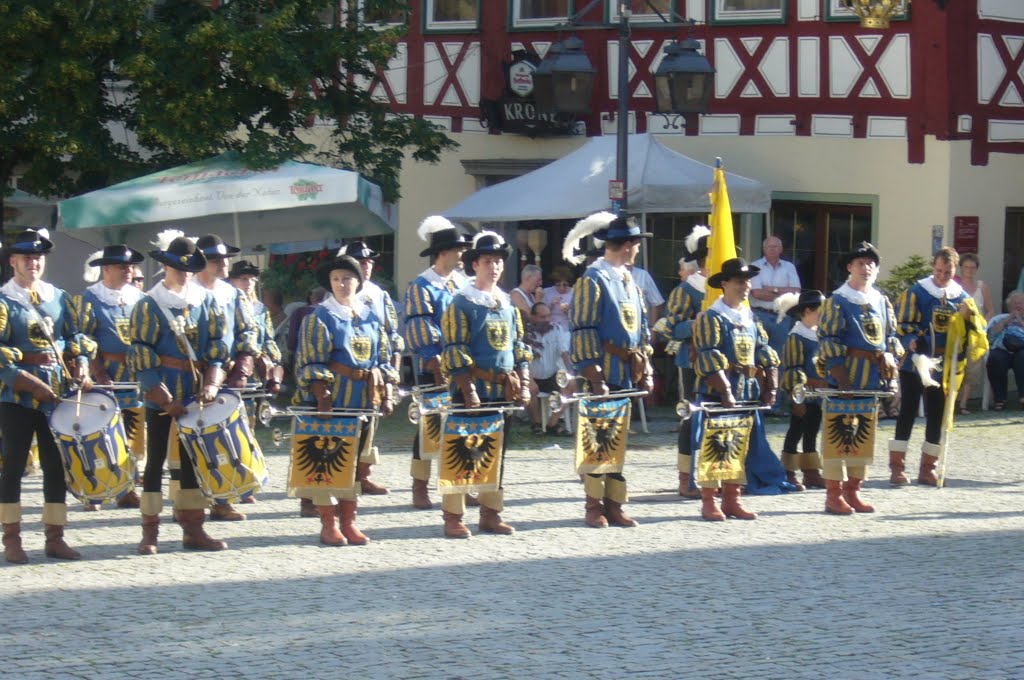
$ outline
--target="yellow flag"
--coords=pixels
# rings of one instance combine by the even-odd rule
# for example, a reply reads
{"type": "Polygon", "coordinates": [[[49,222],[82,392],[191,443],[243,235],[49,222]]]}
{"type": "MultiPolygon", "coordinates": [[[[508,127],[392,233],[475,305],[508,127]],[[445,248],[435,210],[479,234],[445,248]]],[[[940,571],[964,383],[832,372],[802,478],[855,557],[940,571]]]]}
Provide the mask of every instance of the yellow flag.
{"type": "MultiPolygon", "coordinates": [[[[707,277],[709,277],[721,271],[723,262],[737,257],[731,209],[725,175],[719,160],[714,171],[714,183],[710,197],[712,208],[709,224],[711,234],[708,240],[708,256],[706,260],[707,277]]],[[[721,296],[721,289],[708,286],[701,309],[707,310],[721,296]]]]}
{"type": "MultiPolygon", "coordinates": [[[[943,363],[943,387],[949,402],[953,401],[962,384],[968,363],[981,361],[989,349],[987,334],[979,327],[968,328],[962,315],[956,312],[951,315],[946,338],[946,345],[943,363]],[[951,375],[953,364],[958,355],[963,355],[957,362],[957,375],[951,375]]],[[[953,408],[946,408],[944,426],[947,430],[953,428],[953,408]]],[[[967,298],[967,304],[975,315],[975,319],[982,319],[973,299],[967,298]]]]}

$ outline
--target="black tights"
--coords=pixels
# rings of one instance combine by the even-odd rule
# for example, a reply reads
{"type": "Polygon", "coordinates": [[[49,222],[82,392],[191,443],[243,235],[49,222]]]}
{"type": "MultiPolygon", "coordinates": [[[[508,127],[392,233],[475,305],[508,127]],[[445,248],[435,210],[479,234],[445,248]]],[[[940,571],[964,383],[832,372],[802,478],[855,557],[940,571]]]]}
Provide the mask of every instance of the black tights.
{"type": "Polygon", "coordinates": [[[43,412],[11,403],[1,403],[0,408],[0,432],[3,444],[3,468],[0,474],[0,503],[20,503],[22,477],[24,473],[33,435],[37,438],[40,462],[43,472],[43,494],[45,503],[66,503],[66,485],[62,460],[46,416],[43,412]]]}
{"type": "MultiPolygon", "coordinates": [[[[167,457],[170,445],[169,438],[172,420],[171,416],[163,415],[157,410],[146,407],[145,412],[147,431],[147,458],[143,481],[143,492],[162,492],[163,467],[167,457]]],[[[181,461],[181,476],[180,481],[182,489],[197,489],[198,485],[191,459],[182,449],[180,457],[181,461]]]]}
{"type": "Polygon", "coordinates": [[[924,388],[919,375],[915,372],[900,372],[901,390],[901,404],[895,430],[895,439],[901,441],[909,441],[922,396],[924,400],[924,407],[926,422],[925,441],[932,444],[939,444],[941,437],[941,423],[945,405],[945,394],[942,386],[924,388]]]}
{"type": "Polygon", "coordinates": [[[817,436],[819,432],[822,420],[822,406],[818,403],[805,403],[806,410],[804,416],[798,416],[795,412],[791,414],[789,428],[785,436],[783,452],[788,453],[797,453],[797,443],[802,439],[802,452],[817,452],[817,436]]]}

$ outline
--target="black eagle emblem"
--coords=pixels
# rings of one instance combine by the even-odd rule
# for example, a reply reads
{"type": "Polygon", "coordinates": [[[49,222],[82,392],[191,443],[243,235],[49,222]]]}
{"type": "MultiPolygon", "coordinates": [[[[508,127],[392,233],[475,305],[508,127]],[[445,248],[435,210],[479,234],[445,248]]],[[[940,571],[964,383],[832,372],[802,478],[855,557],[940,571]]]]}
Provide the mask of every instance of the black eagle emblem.
{"type": "Polygon", "coordinates": [[[340,474],[352,455],[350,443],[350,439],[334,436],[325,436],[321,435],[303,438],[297,442],[297,449],[296,464],[305,472],[307,480],[312,483],[319,484],[330,483],[336,474],[340,474]]]}
{"type": "Polygon", "coordinates": [[[726,464],[738,459],[744,438],[742,434],[732,429],[721,429],[708,434],[705,440],[705,445],[704,449],[710,457],[712,461],[718,464],[726,464]]]}
{"type": "Polygon", "coordinates": [[[138,431],[139,421],[139,414],[135,411],[127,409],[122,409],[121,414],[124,426],[126,436],[130,440],[134,439],[138,431]]]}
{"type": "Polygon", "coordinates": [[[28,325],[28,337],[33,346],[39,348],[45,348],[49,347],[49,338],[43,327],[37,321],[30,321],[28,325]]]}
{"type": "Polygon", "coordinates": [[[452,439],[448,442],[446,454],[446,461],[449,468],[453,470],[457,479],[471,480],[480,470],[488,468],[495,461],[497,437],[481,434],[470,434],[452,439]]]}
{"type": "Polygon", "coordinates": [[[584,451],[588,457],[600,462],[610,459],[619,446],[621,439],[621,422],[616,419],[602,418],[589,418],[583,421],[582,436],[581,443],[584,451]]]}
{"type": "Polygon", "coordinates": [[[428,414],[423,421],[423,425],[426,436],[429,441],[434,442],[438,441],[441,435],[441,414],[428,414]]]}
{"type": "Polygon", "coordinates": [[[828,425],[828,441],[835,446],[837,450],[847,452],[860,450],[861,446],[869,439],[872,429],[872,420],[864,415],[852,414],[840,414],[830,419],[828,425]]]}

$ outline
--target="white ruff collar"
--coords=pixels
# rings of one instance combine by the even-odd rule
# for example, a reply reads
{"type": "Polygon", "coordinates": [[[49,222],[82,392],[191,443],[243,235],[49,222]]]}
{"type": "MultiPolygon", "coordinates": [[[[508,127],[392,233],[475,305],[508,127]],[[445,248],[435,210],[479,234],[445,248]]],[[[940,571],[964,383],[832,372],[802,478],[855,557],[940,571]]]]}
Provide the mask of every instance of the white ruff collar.
{"type": "Polygon", "coordinates": [[[594,261],[591,266],[600,270],[616,280],[623,281],[628,271],[624,265],[619,267],[617,267],[611,264],[602,257],[594,261]]]}
{"type": "Polygon", "coordinates": [[[188,306],[195,307],[200,307],[207,297],[208,290],[191,282],[185,286],[182,293],[177,293],[166,287],[164,281],[160,281],[147,292],[159,305],[172,309],[182,309],[188,306]]]}
{"type": "Polygon", "coordinates": [[[707,278],[699,273],[693,273],[687,278],[686,282],[693,288],[702,293],[706,293],[706,286],[707,278]]]}
{"type": "Polygon", "coordinates": [[[369,306],[363,304],[358,297],[354,298],[354,304],[350,306],[343,305],[335,298],[333,294],[329,294],[320,304],[331,313],[346,321],[350,321],[355,316],[365,319],[370,311],[369,306]]]}
{"type": "Polygon", "coordinates": [[[797,321],[792,329],[791,328],[790,334],[795,334],[803,337],[809,340],[817,342],[818,340],[816,327],[813,329],[809,328],[801,321],[797,321]]]}
{"type": "Polygon", "coordinates": [[[384,291],[373,282],[368,281],[363,284],[362,290],[358,295],[360,300],[367,305],[376,305],[382,298],[384,291]]]}
{"type": "Polygon", "coordinates": [[[960,284],[952,280],[943,288],[937,287],[931,277],[926,277],[916,282],[931,295],[940,300],[944,298],[955,299],[963,294],[963,289],[960,284]]]}
{"type": "Polygon", "coordinates": [[[725,304],[724,298],[720,297],[712,304],[711,308],[724,316],[736,325],[747,328],[754,324],[753,314],[749,306],[743,305],[738,309],[734,309],[725,304]]]}
{"type": "Polygon", "coordinates": [[[130,284],[126,284],[120,289],[111,289],[99,281],[88,287],[87,290],[93,293],[100,302],[109,306],[134,306],[143,295],[142,291],[130,284]]]}
{"type": "Polygon", "coordinates": [[[217,279],[212,288],[207,288],[198,282],[195,282],[197,286],[213,296],[217,303],[223,308],[227,308],[236,301],[239,295],[239,290],[229,283],[221,279],[217,279]]]}
{"type": "Polygon", "coordinates": [[[448,281],[453,281],[457,288],[461,287],[461,283],[455,276],[457,270],[453,270],[448,277],[443,277],[434,270],[433,267],[429,267],[420,275],[427,280],[427,282],[436,287],[442,289],[446,289],[448,281]]]}
{"type": "MultiPolygon", "coordinates": [[[[31,305],[30,291],[17,284],[13,278],[0,288],[0,292],[26,305],[31,305]]],[[[43,281],[36,282],[38,296],[43,303],[49,302],[54,298],[57,289],[52,285],[43,281]]]]}
{"type": "Polygon", "coordinates": [[[469,285],[461,289],[457,294],[466,298],[471,302],[492,309],[499,309],[510,304],[509,296],[499,288],[495,288],[489,293],[481,290],[474,285],[469,285]]]}
{"type": "Polygon", "coordinates": [[[876,305],[882,299],[882,293],[871,286],[867,292],[863,292],[853,289],[848,283],[844,283],[841,287],[834,291],[834,295],[839,295],[858,305],[876,305]]]}

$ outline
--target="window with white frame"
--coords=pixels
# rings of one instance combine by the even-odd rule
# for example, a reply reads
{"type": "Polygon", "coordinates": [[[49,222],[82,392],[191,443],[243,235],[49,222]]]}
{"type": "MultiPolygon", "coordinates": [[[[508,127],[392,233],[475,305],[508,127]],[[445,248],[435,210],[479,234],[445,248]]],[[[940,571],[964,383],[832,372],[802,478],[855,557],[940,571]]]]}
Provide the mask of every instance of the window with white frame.
{"type": "Polygon", "coordinates": [[[478,28],[479,22],[479,0],[424,0],[424,8],[427,30],[472,30],[478,28]]]}
{"type": "Polygon", "coordinates": [[[620,8],[624,3],[632,13],[630,20],[636,22],[663,22],[658,12],[669,22],[678,21],[672,11],[677,11],[678,0],[608,0],[609,7],[608,14],[611,21],[618,22],[620,8]]]}
{"type": "Polygon", "coordinates": [[[358,0],[364,23],[376,26],[391,26],[404,25],[407,18],[405,8],[395,8],[396,2],[376,0],[358,0]]]}
{"type": "Polygon", "coordinates": [[[786,5],[786,0],[712,0],[713,20],[723,22],[740,21],[763,22],[780,22],[784,21],[786,5]]]}
{"type": "MultiPolygon", "coordinates": [[[[825,4],[827,9],[826,20],[857,20],[859,15],[847,6],[846,0],[826,0],[825,4]]],[[[899,0],[900,9],[892,18],[898,20],[907,19],[907,0],[899,0]]]]}
{"type": "Polygon", "coordinates": [[[564,22],[568,19],[572,10],[571,0],[513,0],[512,14],[514,27],[548,26],[564,22]]]}

